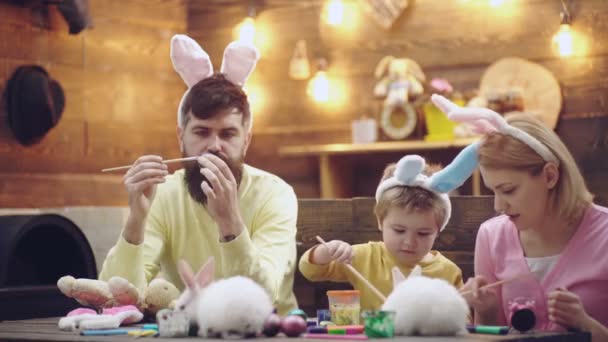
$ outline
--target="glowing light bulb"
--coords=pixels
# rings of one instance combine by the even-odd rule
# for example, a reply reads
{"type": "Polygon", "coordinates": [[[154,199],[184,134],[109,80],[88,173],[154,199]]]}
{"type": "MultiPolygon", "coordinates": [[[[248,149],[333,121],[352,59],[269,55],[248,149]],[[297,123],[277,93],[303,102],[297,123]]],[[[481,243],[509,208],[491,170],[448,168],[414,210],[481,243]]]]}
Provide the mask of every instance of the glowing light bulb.
{"type": "Polygon", "coordinates": [[[489,0],[489,2],[490,6],[495,7],[499,7],[505,3],[505,0],[489,0]]]}
{"type": "Polygon", "coordinates": [[[253,18],[251,17],[246,17],[240,25],[239,34],[239,40],[246,43],[253,44],[254,44],[255,34],[256,33],[255,22],[253,18]]]}
{"type": "Polygon", "coordinates": [[[328,3],[327,10],[327,24],[334,26],[338,26],[343,23],[344,11],[344,6],[341,0],[332,0],[328,3]]]}
{"type": "Polygon", "coordinates": [[[330,89],[329,80],[325,71],[319,70],[315,75],[310,81],[308,87],[308,94],[312,97],[315,102],[324,103],[329,101],[329,95],[330,89]]]}
{"type": "Polygon", "coordinates": [[[552,39],[557,48],[560,56],[571,56],[574,52],[573,35],[569,24],[561,24],[559,30],[552,39]]]}

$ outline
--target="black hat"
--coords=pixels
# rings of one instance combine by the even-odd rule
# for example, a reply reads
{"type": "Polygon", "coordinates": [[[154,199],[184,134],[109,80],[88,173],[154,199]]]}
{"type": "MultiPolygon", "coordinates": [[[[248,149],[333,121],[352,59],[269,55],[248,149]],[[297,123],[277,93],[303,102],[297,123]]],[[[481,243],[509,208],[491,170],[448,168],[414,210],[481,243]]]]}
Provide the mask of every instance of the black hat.
{"type": "Polygon", "coordinates": [[[26,65],[17,68],[7,83],[5,96],[7,101],[8,123],[17,140],[23,145],[31,145],[40,141],[48,131],[58,123],[64,109],[65,99],[63,90],[58,82],[50,78],[46,70],[38,65],[26,65]]]}

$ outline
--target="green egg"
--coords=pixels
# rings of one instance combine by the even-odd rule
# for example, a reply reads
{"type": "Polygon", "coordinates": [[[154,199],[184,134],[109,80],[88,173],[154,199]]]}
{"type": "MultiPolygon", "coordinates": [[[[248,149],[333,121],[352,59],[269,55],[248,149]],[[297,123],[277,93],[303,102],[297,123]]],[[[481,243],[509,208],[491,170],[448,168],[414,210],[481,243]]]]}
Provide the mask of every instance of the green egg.
{"type": "Polygon", "coordinates": [[[305,321],[308,319],[307,315],[303,310],[299,309],[296,309],[289,311],[290,312],[286,315],[289,316],[296,315],[302,317],[305,321]]]}

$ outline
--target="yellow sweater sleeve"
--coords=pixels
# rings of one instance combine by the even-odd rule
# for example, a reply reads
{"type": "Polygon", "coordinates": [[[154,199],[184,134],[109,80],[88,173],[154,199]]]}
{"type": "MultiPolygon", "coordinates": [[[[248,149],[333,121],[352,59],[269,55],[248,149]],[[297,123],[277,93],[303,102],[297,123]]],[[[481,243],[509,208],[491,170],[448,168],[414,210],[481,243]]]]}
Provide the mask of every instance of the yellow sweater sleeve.
{"type": "Polygon", "coordinates": [[[315,246],[305,252],[301,257],[299,261],[299,269],[303,276],[310,281],[317,282],[322,281],[345,282],[349,282],[349,280],[346,268],[343,264],[339,263],[333,261],[327,264],[319,265],[321,264],[314,264],[310,262],[310,253],[318,246],[315,246]]]}
{"type": "MultiPolygon", "coordinates": [[[[313,282],[320,281],[347,282],[351,284],[353,288],[360,291],[360,301],[362,310],[376,310],[381,307],[382,302],[360,279],[355,276],[341,263],[331,262],[325,265],[318,265],[310,263],[310,255],[312,248],[303,254],[299,262],[299,268],[304,277],[313,282]]],[[[393,264],[389,262],[388,265],[383,257],[383,244],[380,242],[371,242],[369,243],[352,245],[354,256],[353,255],[352,265],[360,274],[370,282],[382,293],[386,296],[392,288],[392,278],[390,278],[390,270],[393,264]]]]}
{"type": "Polygon", "coordinates": [[[276,305],[287,297],[292,291],[296,257],[296,226],[298,209],[296,196],[291,187],[282,187],[280,191],[275,192],[268,200],[254,219],[251,236],[245,232],[241,233],[236,239],[225,243],[220,243],[221,266],[224,270],[226,276],[239,275],[247,276],[255,280],[268,290],[276,305]]]}
{"type": "Polygon", "coordinates": [[[160,259],[165,249],[165,243],[164,228],[162,216],[162,198],[156,198],[148,215],[143,243],[139,245],[134,245],[126,241],[121,233],[117,243],[109,252],[104,261],[101,271],[99,275],[99,279],[107,281],[114,276],[119,276],[125,278],[135,286],[142,291],[146,288],[147,284],[157,275],[160,269],[160,259]]]}

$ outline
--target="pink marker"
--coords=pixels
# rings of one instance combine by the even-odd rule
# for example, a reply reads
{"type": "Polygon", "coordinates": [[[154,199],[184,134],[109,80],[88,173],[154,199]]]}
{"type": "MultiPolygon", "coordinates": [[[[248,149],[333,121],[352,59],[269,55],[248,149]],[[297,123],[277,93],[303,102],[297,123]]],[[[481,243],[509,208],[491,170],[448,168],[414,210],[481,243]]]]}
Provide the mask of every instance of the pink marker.
{"type": "Polygon", "coordinates": [[[302,336],[303,338],[312,339],[321,339],[342,340],[368,340],[367,336],[363,334],[350,335],[346,335],[324,334],[303,334],[302,336]]]}

